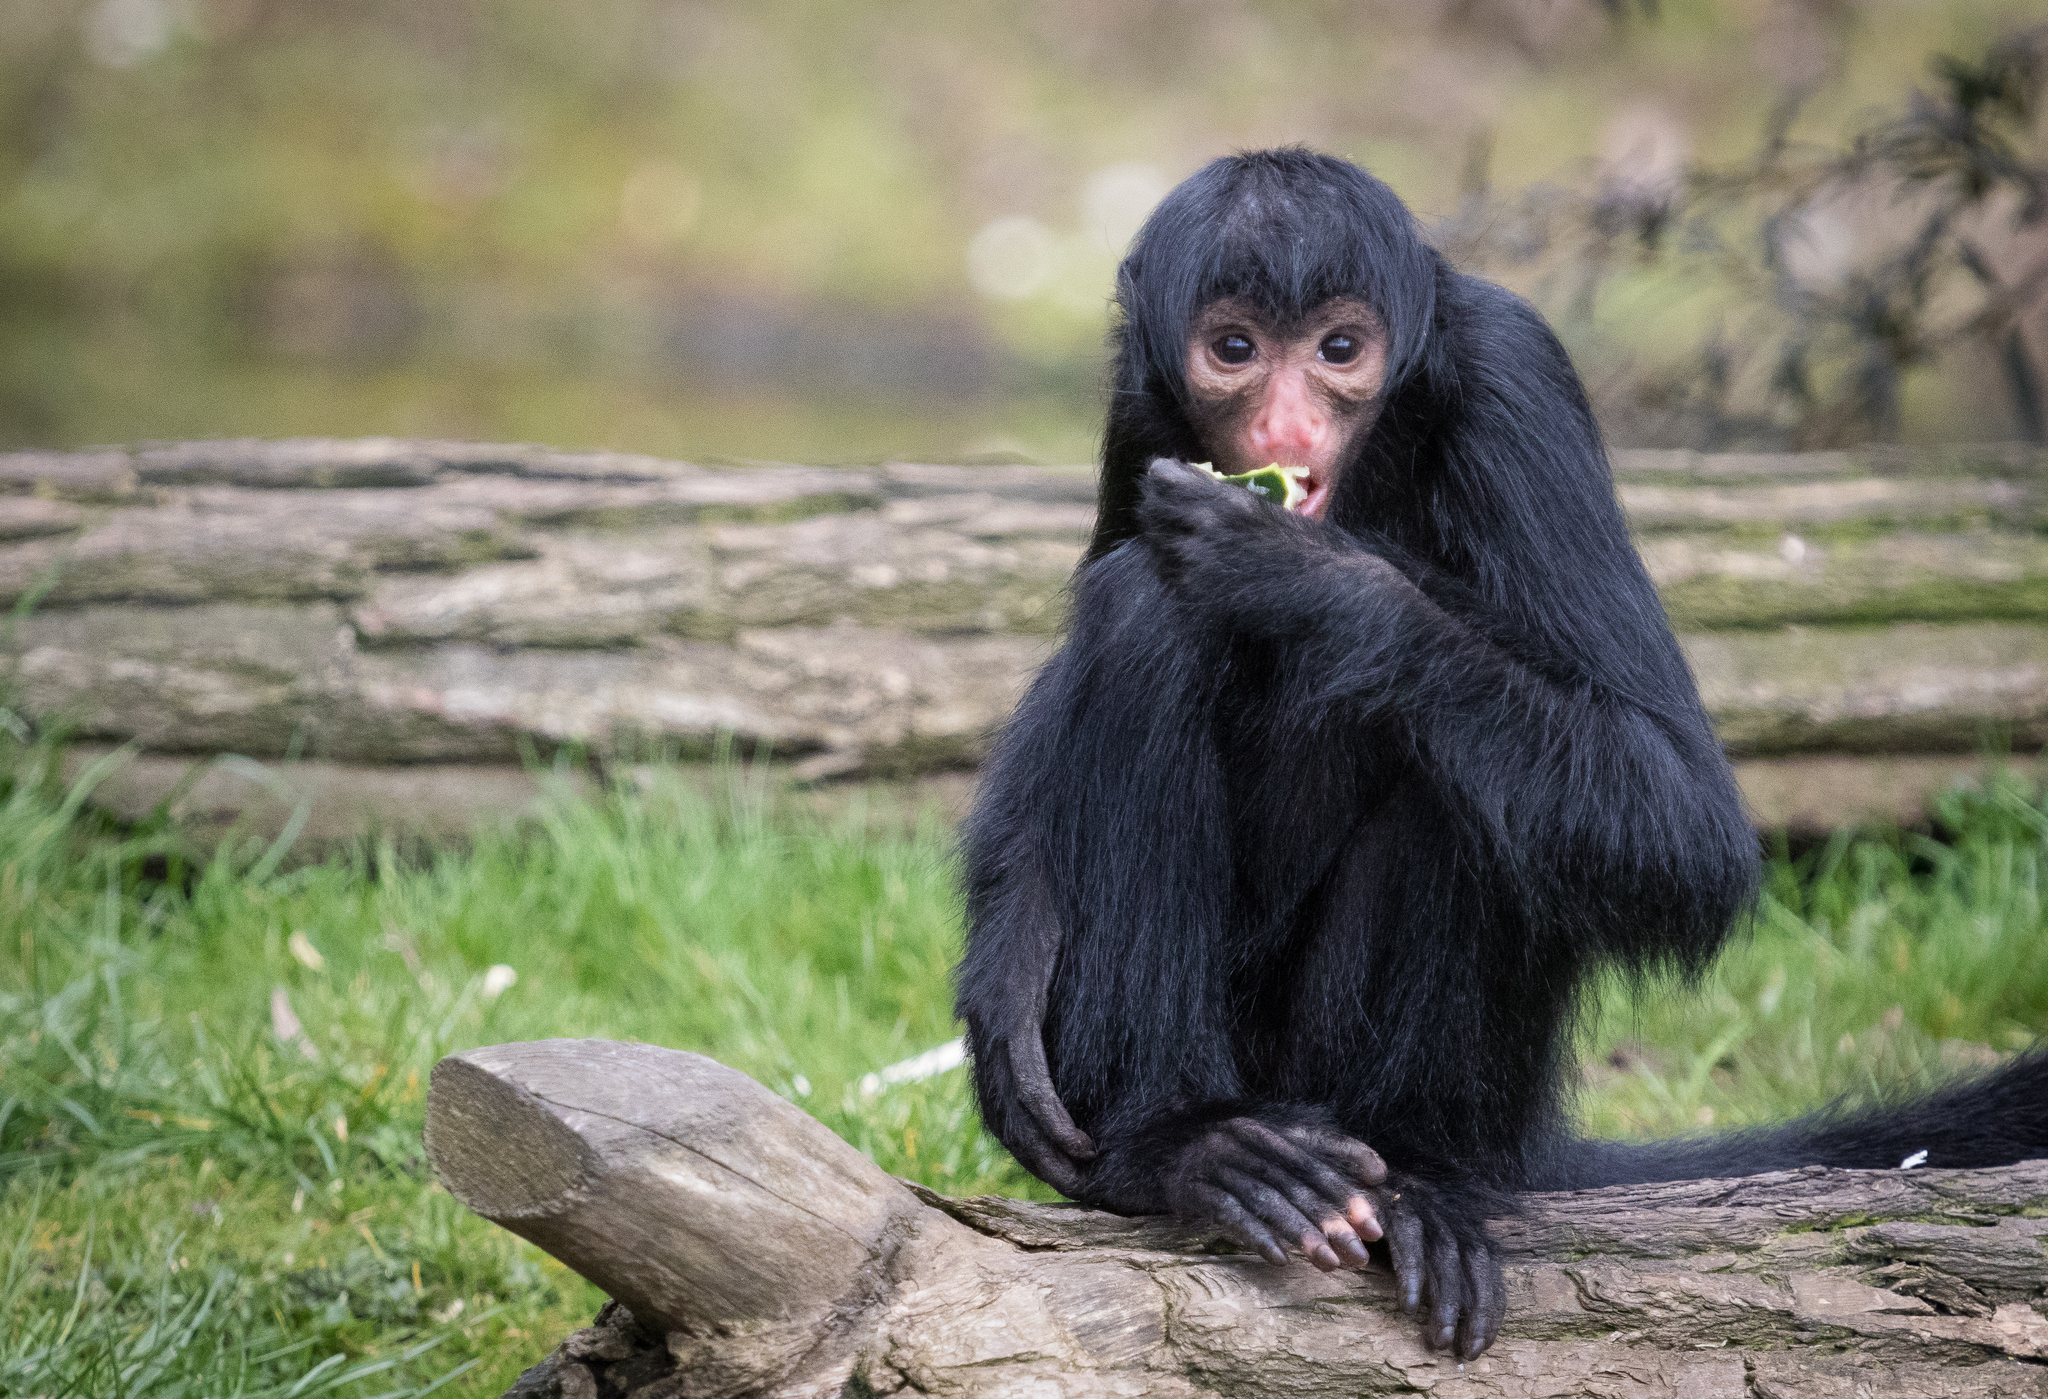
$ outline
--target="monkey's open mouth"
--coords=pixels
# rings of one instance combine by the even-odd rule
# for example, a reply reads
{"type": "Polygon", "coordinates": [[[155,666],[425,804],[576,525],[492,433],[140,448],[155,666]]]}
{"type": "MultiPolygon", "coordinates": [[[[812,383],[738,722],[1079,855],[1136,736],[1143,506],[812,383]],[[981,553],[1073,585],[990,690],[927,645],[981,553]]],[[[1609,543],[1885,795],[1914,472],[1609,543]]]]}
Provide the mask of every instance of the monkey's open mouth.
{"type": "Polygon", "coordinates": [[[1327,494],[1327,483],[1316,466],[1273,461],[1263,468],[1238,476],[1226,476],[1219,478],[1243,485],[1290,512],[1320,519],[1327,494]]]}
{"type": "Polygon", "coordinates": [[[1316,519],[1322,518],[1328,502],[1330,483],[1317,467],[1298,467],[1291,469],[1298,473],[1295,478],[1306,493],[1288,506],[1291,511],[1316,519]]]}

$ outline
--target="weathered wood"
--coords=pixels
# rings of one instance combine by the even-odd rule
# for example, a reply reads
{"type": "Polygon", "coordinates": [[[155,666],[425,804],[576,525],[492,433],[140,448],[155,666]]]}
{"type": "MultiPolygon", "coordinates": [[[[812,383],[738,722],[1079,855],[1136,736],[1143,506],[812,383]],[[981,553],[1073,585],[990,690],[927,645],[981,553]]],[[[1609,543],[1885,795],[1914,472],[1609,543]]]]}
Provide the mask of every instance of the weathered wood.
{"type": "MultiPolygon", "coordinates": [[[[565,743],[602,757],[662,749],[706,757],[726,738],[806,763],[804,778],[925,774],[971,768],[1064,627],[1067,591],[1095,515],[1092,467],[882,465],[870,468],[720,467],[527,446],[366,439],[176,443],[84,453],[0,453],[0,605],[33,603],[0,644],[0,672],[19,711],[62,718],[74,737],[173,755],[307,756],[353,769],[519,764],[565,743]]],[[[1786,454],[1616,453],[1613,464],[1637,539],[1724,741],[1735,756],[1978,754],[1989,732],[2017,753],[2048,748],[2048,449],[1995,445],[1786,454]]],[[[1831,825],[1864,815],[1859,801],[1819,813],[1831,825]]],[[[400,797],[378,819],[410,815],[400,797]]]]}
{"type": "Polygon", "coordinates": [[[1501,1342],[1469,1367],[1428,1352],[1395,1308],[1385,1273],[1321,1275],[1302,1263],[1277,1268],[1164,1220],[1126,1220],[1074,1206],[946,1198],[892,1179],[793,1105],[701,1055],[597,1041],[552,1041],[475,1050],[437,1066],[428,1103],[427,1150],[450,1189],[470,1207],[540,1245],[619,1299],[514,1385],[524,1399],[737,1399],[741,1396],[1063,1396],[1350,1395],[1437,1390],[1453,1395],[1780,1396],[1940,1395],[1963,1399],[2048,1394],[2048,1325],[2036,1303],[2048,1286],[2048,1161],[1980,1172],[1826,1170],[1530,1197],[1526,1217],[1492,1225],[1506,1258],[1513,1305],[1501,1342]]]}
{"type": "Polygon", "coordinates": [[[426,1146],[444,1181],[466,1205],[550,1252],[674,1338],[688,1337],[693,1369],[750,1381],[788,1375],[849,1319],[867,1314],[887,1292],[886,1264],[927,1207],[832,1133],[749,1078],[701,1056],[596,1039],[505,1045],[445,1059],[434,1069],[426,1146]]]}

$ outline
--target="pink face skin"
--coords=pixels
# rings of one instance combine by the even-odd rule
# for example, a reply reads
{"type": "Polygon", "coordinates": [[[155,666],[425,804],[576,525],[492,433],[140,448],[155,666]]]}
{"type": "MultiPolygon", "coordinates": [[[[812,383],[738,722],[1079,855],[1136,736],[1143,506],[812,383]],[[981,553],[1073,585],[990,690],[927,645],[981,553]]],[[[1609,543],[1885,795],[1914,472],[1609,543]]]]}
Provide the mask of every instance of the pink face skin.
{"type": "Polygon", "coordinates": [[[1297,325],[1279,326],[1243,300],[1225,299],[1209,304],[1196,319],[1187,346],[1186,378],[1195,401],[1196,426],[1220,474],[1239,475],[1273,463],[1307,468],[1307,498],[1294,509],[1319,520],[1327,511],[1338,471],[1377,416],[1386,369],[1387,337],[1378,317],[1365,303],[1350,298],[1327,301],[1297,325]]]}

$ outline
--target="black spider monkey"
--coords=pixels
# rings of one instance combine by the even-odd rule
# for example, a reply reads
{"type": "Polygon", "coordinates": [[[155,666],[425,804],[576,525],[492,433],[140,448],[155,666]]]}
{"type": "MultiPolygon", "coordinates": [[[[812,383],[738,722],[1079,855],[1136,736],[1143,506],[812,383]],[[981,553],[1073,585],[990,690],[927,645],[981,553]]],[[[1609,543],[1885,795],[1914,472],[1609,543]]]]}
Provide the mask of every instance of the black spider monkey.
{"type": "Polygon", "coordinates": [[[1219,159],[1174,190],[1142,228],[1119,272],[1115,366],[1094,539],[1076,580],[1071,635],[1029,691],[994,753],[966,836],[969,942],[958,983],[985,1123],[1028,1168],[1070,1196],[1124,1213],[1171,1213],[1227,1232],[1278,1264],[1294,1243],[1320,1268],[1363,1267],[1378,1239],[1429,1344],[1474,1357],[1495,1338],[1505,1305],[1500,1266],[1482,1221],[1513,1209],[1512,1191],[1755,1172],[1809,1163],[1890,1168],[1923,1147],[1930,1165],[1983,1166],[2048,1154],[2048,1057],[1881,1114],[1820,1114],[1774,1129],[1637,1146],[1578,1140],[1567,1126],[1567,1053],[1579,991],[1595,968],[1695,973],[1708,964],[1755,895],[1758,844],[1663,611],[1628,537],[1597,428],[1568,357],[1538,314],[1512,293],[1449,268],[1387,186],[1345,161],[1291,148],[1219,159]],[[1287,512],[1184,466],[1200,459],[1229,475],[1276,462],[1300,468],[1307,495],[1287,512]]]}

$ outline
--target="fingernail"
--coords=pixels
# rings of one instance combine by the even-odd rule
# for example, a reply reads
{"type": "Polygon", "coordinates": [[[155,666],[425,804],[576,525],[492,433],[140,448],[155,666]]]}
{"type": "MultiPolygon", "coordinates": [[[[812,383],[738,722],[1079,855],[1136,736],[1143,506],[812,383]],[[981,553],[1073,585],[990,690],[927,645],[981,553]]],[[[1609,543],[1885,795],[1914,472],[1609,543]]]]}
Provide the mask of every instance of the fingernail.
{"type": "Polygon", "coordinates": [[[1383,1237],[1383,1231],[1376,1214],[1369,1203],[1360,1198],[1353,1201],[1347,1213],[1349,1221],[1360,1234],[1369,1241],[1383,1237]]]}

